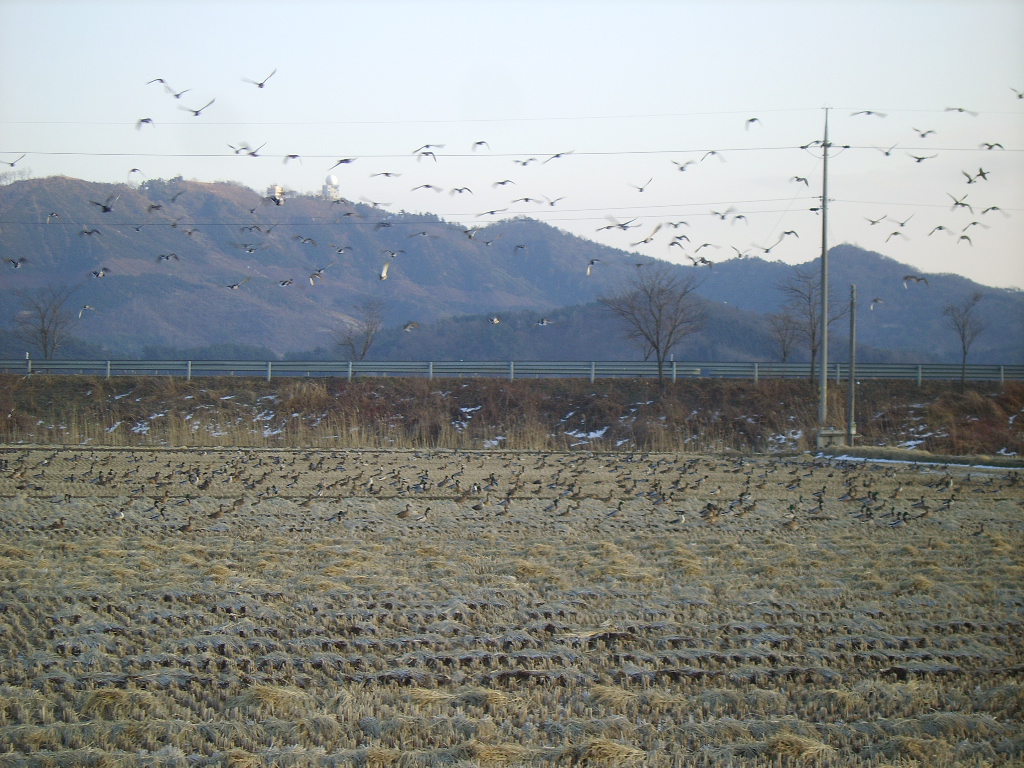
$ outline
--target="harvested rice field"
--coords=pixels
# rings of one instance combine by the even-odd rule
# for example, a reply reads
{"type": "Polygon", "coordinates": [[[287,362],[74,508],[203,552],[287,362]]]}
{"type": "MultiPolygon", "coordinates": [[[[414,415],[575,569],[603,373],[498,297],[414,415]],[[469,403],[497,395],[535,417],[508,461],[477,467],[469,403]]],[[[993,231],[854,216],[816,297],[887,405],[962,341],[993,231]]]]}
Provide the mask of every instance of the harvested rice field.
{"type": "Polygon", "coordinates": [[[1024,762],[1024,485],[1020,470],[792,457],[713,457],[673,454],[285,450],[65,449],[9,447],[0,451],[0,766],[63,766],[1018,766],[1024,762]]]}

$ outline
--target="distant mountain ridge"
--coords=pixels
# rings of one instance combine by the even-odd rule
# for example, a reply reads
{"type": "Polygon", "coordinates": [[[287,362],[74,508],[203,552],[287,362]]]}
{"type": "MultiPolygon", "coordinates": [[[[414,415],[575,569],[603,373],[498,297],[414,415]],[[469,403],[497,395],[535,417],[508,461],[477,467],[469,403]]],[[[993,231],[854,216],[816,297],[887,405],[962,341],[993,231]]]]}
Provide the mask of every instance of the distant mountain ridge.
{"type": "MultiPolygon", "coordinates": [[[[74,304],[96,307],[75,324],[74,335],[90,348],[126,358],[157,350],[246,347],[276,356],[339,355],[333,338],[365,301],[379,301],[386,323],[371,356],[396,359],[624,359],[638,356],[596,301],[621,289],[651,258],[603,246],[531,219],[514,218],[465,227],[430,215],[390,212],[370,204],[308,196],[288,197],[281,205],[237,184],[154,179],[137,188],[58,177],[22,180],[0,187],[0,276],[0,332],[9,355],[25,346],[10,337],[20,302],[15,292],[50,285],[79,285],[74,304]],[[414,333],[401,332],[408,320],[420,324],[414,333]],[[501,315],[503,323],[489,327],[486,316],[501,315]],[[7,261],[28,260],[17,270],[7,261]],[[544,316],[551,324],[533,325],[544,316]]],[[[986,296],[978,310],[989,326],[972,351],[971,362],[1024,363],[1024,293],[984,287],[956,275],[927,275],[928,284],[903,285],[910,268],[879,254],[842,244],[830,250],[830,278],[835,301],[848,301],[850,283],[856,283],[862,311],[876,298],[876,309],[859,313],[858,340],[870,360],[958,361],[957,339],[946,324],[941,308],[978,290],[986,296]]],[[[777,359],[763,315],[779,310],[784,295],[776,288],[798,268],[757,258],[741,258],[703,267],[675,266],[702,279],[698,293],[706,302],[706,328],[678,351],[690,359],[777,359]]],[[[845,320],[835,326],[837,339],[846,335],[845,320]]],[[[819,270],[815,261],[798,269],[819,270]]]]}

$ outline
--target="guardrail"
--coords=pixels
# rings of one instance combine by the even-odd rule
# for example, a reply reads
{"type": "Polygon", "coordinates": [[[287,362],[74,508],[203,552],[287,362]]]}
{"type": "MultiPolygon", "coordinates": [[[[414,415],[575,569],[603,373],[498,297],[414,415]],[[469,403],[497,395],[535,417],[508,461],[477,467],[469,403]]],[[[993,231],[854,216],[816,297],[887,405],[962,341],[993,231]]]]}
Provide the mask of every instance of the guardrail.
{"type": "MultiPolygon", "coordinates": [[[[208,360],[66,360],[4,359],[0,362],[0,372],[30,374],[173,376],[260,376],[269,381],[275,377],[324,377],[409,376],[433,378],[487,377],[520,378],[587,378],[592,382],[598,378],[629,377],[658,377],[657,363],[650,361],[282,361],[208,360]]],[[[809,363],[671,361],[664,364],[664,376],[673,382],[683,378],[737,378],[758,380],[762,378],[810,378],[811,370],[809,363]]],[[[857,379],[912,379],[919,384],[926,380],[959,380],[962,366],[955,364],[859,364],[856,369],[857,379]]],[[[967,365],[965,379],[976,381],[1024,380],[1024,365],[967,365]]],[[[843,362],[829,365],[829,378],[838,381],[848,380],[849,366],[843,362]]]]}

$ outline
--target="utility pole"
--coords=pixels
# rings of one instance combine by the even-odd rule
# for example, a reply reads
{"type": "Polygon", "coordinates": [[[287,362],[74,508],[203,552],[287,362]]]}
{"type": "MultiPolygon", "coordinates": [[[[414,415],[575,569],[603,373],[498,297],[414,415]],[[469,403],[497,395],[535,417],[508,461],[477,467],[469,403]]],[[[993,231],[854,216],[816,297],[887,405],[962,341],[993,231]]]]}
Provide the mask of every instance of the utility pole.
{"type": "Polygon", "coordinates": [[[827,241],[828,203],[828,156],[829,152],[828,117],[828,107],[825,111],[824,137],[822,142],[823,154],[823,164],[821,210],[822,223],[821,238],[821,283],[820,288],[821,298],[820,321],[821,325],[820,334],[820,373],[818,419],[819,429],[826,427],[827,413],[828,349],[828,245],[827,241]]]}
{"type": "Polygon", "coordinates": [[[856,363],[856,285],[851,283],[850,306],[850,336],[849,359],[849,376],[847,400],[847,446],[853,447],[856,433],[855,418],[856,363]]]}

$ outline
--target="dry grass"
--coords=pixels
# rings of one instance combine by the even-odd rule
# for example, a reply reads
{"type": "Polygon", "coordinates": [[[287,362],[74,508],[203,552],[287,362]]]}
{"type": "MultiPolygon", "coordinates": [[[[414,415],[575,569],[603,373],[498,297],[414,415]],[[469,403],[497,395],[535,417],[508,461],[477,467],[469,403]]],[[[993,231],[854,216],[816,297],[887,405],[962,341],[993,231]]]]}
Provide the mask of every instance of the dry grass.
{"type": "MultiPolygon", "coordinates": [[[[660,391],[655,381],[626,379],[582,380],[421,379],[376,377],[371,379],[284,379],[268,382],[255,378],[211,378],[188,381],[166,377],[4,376],[0,376],[0,402],[9,416],[0,423],[0,442],[56,445],[310,447],[377,449],[458,449],[563,450],[573,448],[701,452],[788,453],[812,448],[817,419],[817,388],[802,380],[685,380],[660,391]]],[[[1024,436],[1018,422],[1024,403],[1024,384],[984,385],[960,393],[958,384],[867,380],[858,390],[858,445],[897,451],[911,444],[924,460],[946,461],[945,454],[990,456],[993,462],[1024,455],[1024,436]]],[[[829,413],[836,424],[845,424],[845,393],[841,384],[830,389],[829,413]]]]}
{"type": "Polygon", "coordinates": [[[57,765],[420,766],[735,766],[739,768],[925,766],[1018,766],[1024,759],[1021,631],[1024,481],[1010,469],[839,461],[817,457],[706,456],[689,453],[303,449],[39,448],[4,446],[0,460],[0,767],[57,765]]]}

